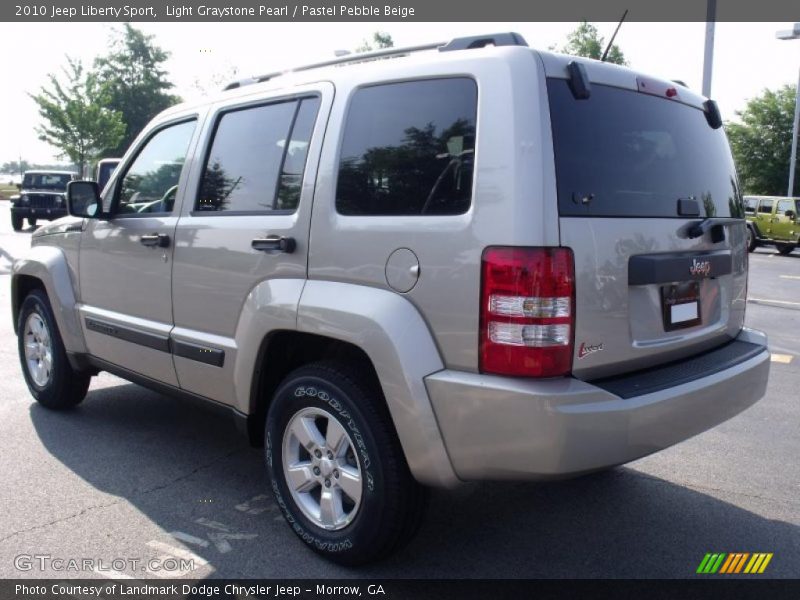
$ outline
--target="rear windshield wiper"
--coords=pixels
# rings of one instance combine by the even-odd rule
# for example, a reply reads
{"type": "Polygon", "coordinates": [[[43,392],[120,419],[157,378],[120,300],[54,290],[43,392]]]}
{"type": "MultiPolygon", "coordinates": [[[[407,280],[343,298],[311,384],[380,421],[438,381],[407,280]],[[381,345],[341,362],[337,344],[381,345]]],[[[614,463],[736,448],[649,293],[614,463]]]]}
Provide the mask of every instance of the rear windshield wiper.
{"type": "Polygon", "coordinates": [[[702,220],[691,225],[687,232],[688,237],[692,239],[700,237],[711,231],[711,240],[714,244],[725,240],[724,226],[731,222],[730,219],[709,217],[702,220]]]}

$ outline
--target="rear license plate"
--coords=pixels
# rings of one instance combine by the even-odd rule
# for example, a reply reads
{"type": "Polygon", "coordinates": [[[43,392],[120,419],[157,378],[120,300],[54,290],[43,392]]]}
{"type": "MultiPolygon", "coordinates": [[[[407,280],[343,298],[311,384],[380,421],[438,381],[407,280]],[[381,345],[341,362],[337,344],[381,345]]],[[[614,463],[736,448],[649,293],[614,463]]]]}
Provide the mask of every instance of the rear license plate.
{"type": "Polygon", "coordinates": [[[662,311],[664,327],[667,331],[691,327],[701,323],[700,300],[700,284],[696,281],[665,285],[661,287],[662,311]]]}

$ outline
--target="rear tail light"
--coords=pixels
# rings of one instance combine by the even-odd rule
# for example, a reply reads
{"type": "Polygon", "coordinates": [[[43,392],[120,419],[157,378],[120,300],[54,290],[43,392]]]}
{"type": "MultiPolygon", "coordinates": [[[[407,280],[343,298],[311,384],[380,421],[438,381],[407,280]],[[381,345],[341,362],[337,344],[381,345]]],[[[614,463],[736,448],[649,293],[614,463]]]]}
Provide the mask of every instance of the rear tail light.
{"type": "Polygon", "coordinates": [[[572,251],[567,248],[488,247],[483,253],[480,322],[480,372],[517,376],[546,377],[564,376],[571,371],[573,351],[574,325],[574,261],[572,251]]]}

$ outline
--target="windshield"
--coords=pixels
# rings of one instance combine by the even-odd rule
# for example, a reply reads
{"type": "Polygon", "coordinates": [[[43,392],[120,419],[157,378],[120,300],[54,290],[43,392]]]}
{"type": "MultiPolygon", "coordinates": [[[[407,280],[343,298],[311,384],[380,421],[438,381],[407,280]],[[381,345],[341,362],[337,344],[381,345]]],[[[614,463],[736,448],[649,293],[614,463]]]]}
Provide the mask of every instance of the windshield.
{"type": "Polygon", "coordinates": [[[65,191],[67,185],[72,179],[71,175],[67,174],[29,174],[24,175],[23,187],[30,189],[47,189],[57,191],[65,191]]]}
{"type": "Polygon", "coordinates": [[[566,80],[548,78],[548,86],[556,168],[559,210],[562,216],[648,217],[678,217],[678,199],[695,199],[703,217],[744,217],[744,209],[731,154],[723,128],[712,130],[701,110],[673,101],[629,90],[601,85],[592,85],[591,97],[582,101],[574,99],[566,80]]]}

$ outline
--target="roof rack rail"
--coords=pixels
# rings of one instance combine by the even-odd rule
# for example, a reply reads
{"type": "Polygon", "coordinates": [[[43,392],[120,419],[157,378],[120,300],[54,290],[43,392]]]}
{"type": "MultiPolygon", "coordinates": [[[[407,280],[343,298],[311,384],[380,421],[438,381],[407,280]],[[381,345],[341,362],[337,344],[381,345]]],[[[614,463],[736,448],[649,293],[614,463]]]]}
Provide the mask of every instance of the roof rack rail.
{"type": "Polygon", "coordinates": [[[398,48],[388,48],[375,51],[350,54],[333,59],[280,71],[232,82],[225,87],[224,91],[241,87],[247,85],[264,82],[278,76],[294,72],[306,71],[329,66],[368,61],[372,59],[403,55],[421,51],[432,50],[443,46],[445,42],[436,42],[422,45],[398,48]]]}
{"type": "Polygon", "coordinates": [[[485,35],[455,38],[449,42],[440,42],[400,48],[388,48],[369,52],[350,54],[325,61],[244,79],[229,83],[224,89],[225,91],[252,84],[264,82],[278,76],[294,72],[300,72],[324,67],[369,61],[375,59],[406,55],[412,53],[437,49],[441,52],[481,48],[492,45],[497,46],[527,46],[528,44],[520,34],[509,32],[485,35]]]}
{"type": "Polygon", "coordinates": [[[455,51],[460,50],[482,48],[488,46],[529,46],[521,34],[513,32],[501,33],[455,38],[445,45],[439,48],[439,52],[455,51]]]}

